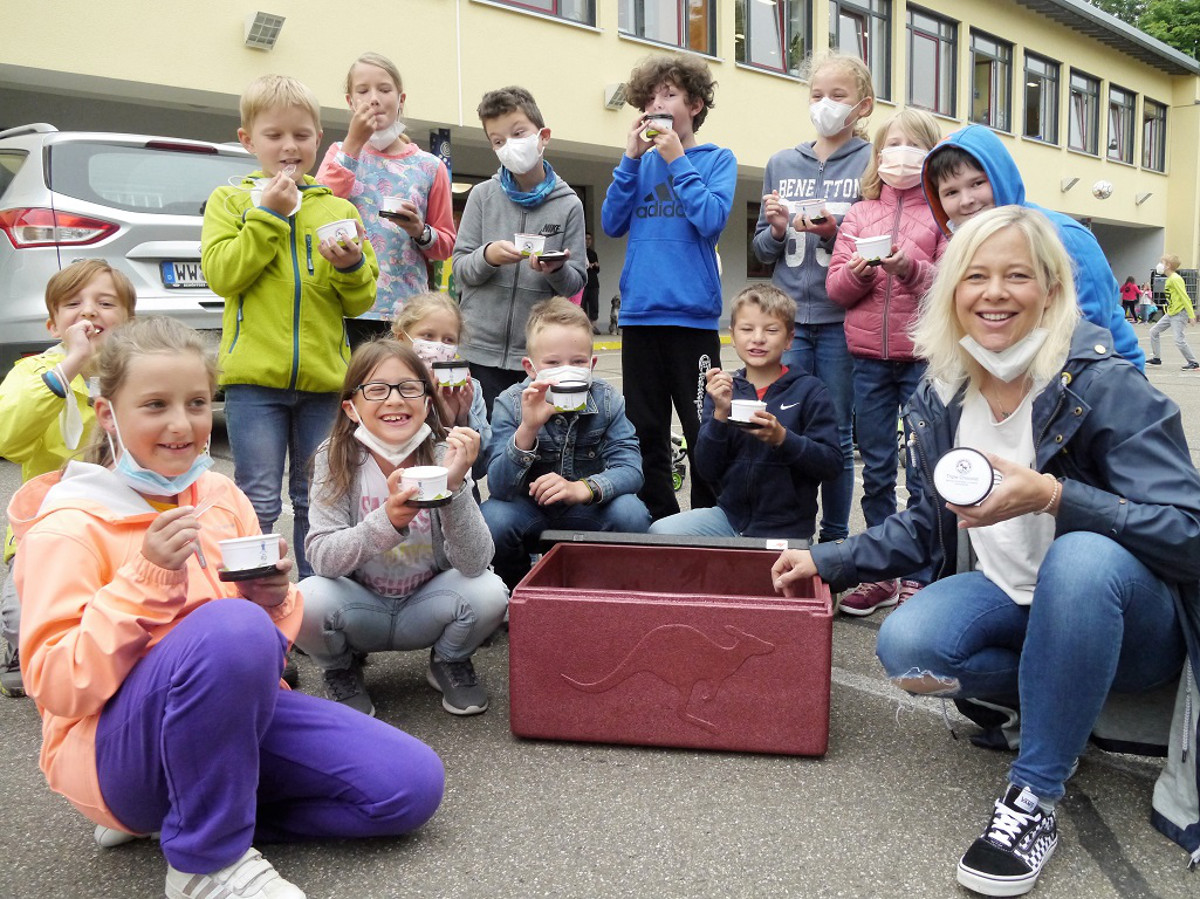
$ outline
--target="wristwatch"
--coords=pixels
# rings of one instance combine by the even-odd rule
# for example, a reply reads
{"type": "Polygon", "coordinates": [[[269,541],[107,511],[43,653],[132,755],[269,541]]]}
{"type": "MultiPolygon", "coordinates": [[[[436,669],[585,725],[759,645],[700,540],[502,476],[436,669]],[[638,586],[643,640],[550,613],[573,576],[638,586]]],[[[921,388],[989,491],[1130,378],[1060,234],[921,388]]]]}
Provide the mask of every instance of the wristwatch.
{"type": "Polygon", "coordinates": [[[422,248],[427,247],[433,243],[434,237],[433,230],[430,225],[426,222],[422,234],[416,240],[417,245],[422,248]]]}

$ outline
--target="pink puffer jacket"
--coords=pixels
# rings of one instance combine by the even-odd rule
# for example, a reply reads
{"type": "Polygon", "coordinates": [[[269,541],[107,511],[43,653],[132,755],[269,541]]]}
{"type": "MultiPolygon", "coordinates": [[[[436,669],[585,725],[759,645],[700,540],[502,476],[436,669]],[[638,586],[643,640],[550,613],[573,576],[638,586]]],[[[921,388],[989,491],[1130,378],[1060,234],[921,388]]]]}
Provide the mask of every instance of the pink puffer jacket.
{"type": "Polygon", "coordinates": [[[921,185],[901,192],[884,183],[880,199],[859,201],[850,208],[840,226],[827,278],[827,290],[830,300],[847,309],[844,326],[849,351],[853,356],[900,361],[913,361],[915,356],[908,330],[917,313],[919,299],[930,286],[946,242],[926,202],[921,185]],[[847,264],[855,251],[854,238],[889,234],[913,263],[907,279],[888,275],[881,267],[871,267],[865,280],[859,278],[847,264]]]}

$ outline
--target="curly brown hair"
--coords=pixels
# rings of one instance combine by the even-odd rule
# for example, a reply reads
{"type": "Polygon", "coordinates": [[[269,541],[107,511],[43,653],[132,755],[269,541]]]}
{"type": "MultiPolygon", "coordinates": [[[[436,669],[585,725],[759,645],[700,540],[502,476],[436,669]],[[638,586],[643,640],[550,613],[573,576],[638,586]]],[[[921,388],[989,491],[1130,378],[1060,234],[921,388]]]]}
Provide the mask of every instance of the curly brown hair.
{"type": "Polygon", "coordinates": [[[682,54],[661,54],[648,57],[640,62],[632,71],[627,84],[626,95],[628,104],[641,111],[652,99],[657,89],[664,83],[670,83],[687,93],[688,104],[700,98],[704,104],[692,119],[692,132],[698,131],[705,119],[709,110],[715,106],[714,91],[717,84],[706,62],[698,57],[682,54]]]}

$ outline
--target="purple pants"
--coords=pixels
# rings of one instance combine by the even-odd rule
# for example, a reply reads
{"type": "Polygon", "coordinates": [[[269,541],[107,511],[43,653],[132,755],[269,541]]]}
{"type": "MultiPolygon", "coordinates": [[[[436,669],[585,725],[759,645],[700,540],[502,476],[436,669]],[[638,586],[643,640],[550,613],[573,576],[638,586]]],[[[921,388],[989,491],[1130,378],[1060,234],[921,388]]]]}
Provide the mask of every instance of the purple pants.
{"type": "Polygon", "coordinates": [[[279,688],[287,640],[263,609],[244,599],[221,599],[195,609],[136,665],[101,713],[96,739],[96,759],[103,800],[130,832],[161,831],[162,850],[171,866],[186,873],[209,873],[233,863],[253,842],[398,835],[418,828],[434,815],[443,794],[444,768],[431,748],[397,729],[337,703],[279,688]]]}

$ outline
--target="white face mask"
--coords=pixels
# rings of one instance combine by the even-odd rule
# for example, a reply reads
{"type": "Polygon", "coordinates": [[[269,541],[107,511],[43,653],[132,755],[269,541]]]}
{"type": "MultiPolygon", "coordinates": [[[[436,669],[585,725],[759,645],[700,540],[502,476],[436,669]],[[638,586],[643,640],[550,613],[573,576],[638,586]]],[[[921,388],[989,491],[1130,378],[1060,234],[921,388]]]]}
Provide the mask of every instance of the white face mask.
{"type": "Polygon", "coordinates": [[[540,134],[536,133],[522,138],[509,138],[505,143],[495,151],[500,163],[512,173],[516,175],[525,174],[533,170],[540,164],[542,153],[540,146],[540,134]]]}
{"type": "Polygon", "coordinates": [[[419,358],[428,365],[441,361],[454,361],[458,356],[458,346],[454,344],[448,344],[438,341],[433,341],[421,338],[410,338],[413,350],[419,358]]]}
{"type": "Polygon", "coordinates": [[[360,423],[354,434],[355,438],[370,450],[374,452],[394,466],[399,466],[433,433],[428,424],[423,424],[410,438],[399,444],[387,443],[369,431],[366,426],[360,423]]]}
{"type": "Polygon", "coordinates": [[[920,184],[923,164],[928,152],[918,147],[908,146],[892,146],[881,149],[878,173],[883,181],[897,190],[906,190],[920,184]]]}
{"type": "Polygon", "coordinates": [[[536,373],[536,380],[553,384],[568,383],[585,383],[590,385],[592,380],[592,371],[590,367],[564,365],[544,369],[536,373]]]}
{"type": "Polygon", "coordinates": [[[810,118],[818,134],[822,137],[828,138],[834,136],[845,128],[850,114],[858,104],[851,105],[838,102],[828,98],[823,98],[810,105],[810,118]]]}
{"type": "Polygon", "coordinates": [[[1164,275],[1166,270],[1165,263],[1159,262],[1155,267],[1155,271],[1160,275],[1164,275]]]}
{"type": "Polygon", "coordinates": [[[376,131],[367,140],[373,148],[379,151],[383,151],[392,145],[400,136],[405,131],[406,125],[398,119],[391,125],[376,131]]]}
{"type": "Polygon", "coordinates": [[[981,366],[995,377],[1006,383],[1011,382],[1026,372],[1033,359],[1041,348],[1048,336],[1048,332],[1045,328],[1035,327],[1030,333],[1006,349],[996,352],[986,349],[967,334],[958,342],[981,366]]]}

